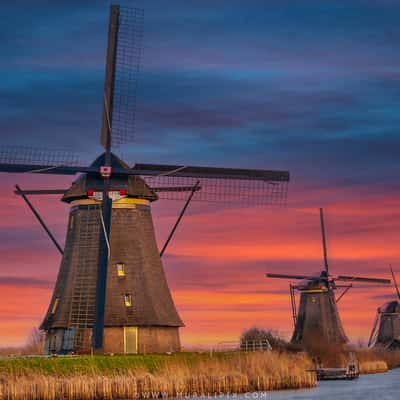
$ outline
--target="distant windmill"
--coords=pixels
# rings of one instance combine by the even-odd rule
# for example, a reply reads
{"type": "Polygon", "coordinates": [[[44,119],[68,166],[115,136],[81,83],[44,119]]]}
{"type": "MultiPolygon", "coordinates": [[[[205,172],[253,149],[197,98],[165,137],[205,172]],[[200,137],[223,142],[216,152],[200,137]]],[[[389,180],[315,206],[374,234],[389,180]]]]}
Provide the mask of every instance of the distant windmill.
{"type": "Polygon", "coordinates": [[[51,302],[41,327],[46,333],[46,352],[51,353],[84,353],[90,351],[112,353],[133,353],[179,351],[180,347],[179,329],[183,324],[177,312],[167,284],[161,257],[191,199],[256,204],[276,204],[285,200],[289,173],[285,171],[275,171],[149,164],[136,164],[130,167],[110,151],[113,144],[124,144],[133,131],[137,64],[140,54],[141,23],[143,16],[142,11],[112,5],[110,14],[101,143],[105,150],[90,166],[80,166],[62,155],[21,151],[3,152],[0,156],[0,171],[14,173],[73,175],[80,174],[70,188],[49,190],[24,190],[16,185],[16,193],[22,196],[62,255],[61,265],[51,302]],[[60,246],[29,199],[29,195],[49,195],[62,194],[62,201],[71,205],[65,247],[60,246]],[[156,244],[150,204],[160,198],[186,199],[186,203],[160,254],[156,244]]]}
{"type": "Polygon", "coordinates": [[[337,304],[346,292],[353,286],[353,282],[359,282],[389,284],[391,280],[348,276],[341,276],[333,277],[329,271],[323,213],[323,209],[321,207],[320,214],[324,260],[324,270],[318,275],[300,275],[278,274],[267,273],[266,276],[272,278],[280,278],[292,280],[301,280],[305,281],[296,285],[290,283],[290,291],[292,310],[294,325],[294,332],[291,341],[295,344],[307,345],[314,342],[343,344],[349,341],[344,331],[337,308],[337,304]],[[300,292],[300,303],[298,312],[297,314],[295,294],[296,289],[300,292]],[[345,288],[342,293],[336,300],[334,291],[338,288],[345,288]],[[336,285],[337,281],[351,283],[346,285],[336,285]]]}
{"type": "Polygon", "coordinates": [[[377,313],[369,341],[369,347],[382,347],[388,349],[400,349],[400,293],[394,272],[390,265],[390,268],[398,300],[394,300],[386,303],[377,309],[377,313]]]}

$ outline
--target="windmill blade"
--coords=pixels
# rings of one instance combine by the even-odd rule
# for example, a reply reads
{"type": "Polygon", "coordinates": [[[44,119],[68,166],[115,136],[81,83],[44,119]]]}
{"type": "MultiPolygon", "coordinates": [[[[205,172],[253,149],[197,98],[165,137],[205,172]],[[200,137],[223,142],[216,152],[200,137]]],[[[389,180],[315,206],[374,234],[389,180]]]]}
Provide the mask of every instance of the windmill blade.
{"type": "Polygon", "coordinates": [[[284,204],[287,196],[289,173],[285,171],[275,171],[239,169],[185,166],[144,164],[136,164],[132,171],[142,176],[148,185],[158,193],[160,188],[170,188],[170,191],[164,190],[159,193],[159,199],[178,200],[186,200],[185,192],[173,189],[180,187],[194,187],[199,180],[200,191],[193,197],[193,201],[203,201],[242,204],[284,204]]]}
{"type": "Polygon", "coordinates": [[[101,137],[101,143],[107,152],[109,152],[111,148],[112,138],[112,124],[113,96],[115,77],[116,50],[117,48],[117,39],[119,24],[119,6],[111,5],[110,11],[108,41],[105,82],[104,86],[103,105],[103,113],[101,137]]]}
{"type": "Polygon", "coordinates": [[[151,189],[155,192],[159,193],[164,192],[196,192],[200,190],[201,190],[201,186],[167,186],[163,187],[152,187],[151,189]]]}
{"type": "Polygon", "coordinates": [[[16,164],[0,163],[0,172],[13,173],[28,173],[43,174],[66,175],[74,175],[78,173],[97,173],[98,169],[93,168],[89,167],[85,167],[81,166],[73,167],[63,165],[35,164],[16,164]]]}
{"type": "Polygon", "coordinates": [[[181,188],[193,187],[196,181],[200,181],[201,190],[197,191],[193,197],[193,201],[199,202],[220,202],[228,204],[253,205],[284,205],[287,197],[287,182],[274,183],[252,180],[247,181],[243,180],[208,179],[171,177],[167,176],[157,177],[153,177],[143,176],[146,182],[157,194],[159,199],[170,200],[186,200],[188,190],[181,190],[181,188]]]}
{"type": "Polygon", "coordinates": [[[49,149],[41,149],[24,146],[13,146],[9,147],[5,146],[0,149],[0,172],[19,173],[43,173],[67,175],[73,175],[79,172],[89,172],[90,168],[79,166],[79,160],[77,155],[63,150],[49,149]]]}
{"type": "Polygon", "coordinates": [[[283,274],[267,273],[266,276],[270,278],[288,279],[305,280],[311,280],[324,279],[320,277],[322,276],[315,276],[297,275],[283,274]]]}
{"type": "Polygon", "coordinates": [[[219,179],[242,180],[253,180],[271,182],[287,182],[291,179],[288,171],[278,171],[251,169],[243,169],[223,168],[213,167],[193,166],[171,165],[147,164],[136,164],[132,169],[140,175],[162,177],[160,176],[176,177],[199,178],[219,179]]]}
{"type": "Polygon", "coordinates": [[[373,283],[389,284],[392,282],[391,281],[387,279],[373,278],[362,277],[344,276],[339,276],[333,280],[344,281],[360,282],[373,283]]]}
{"type": "Polygon", "coordinates": [[[400,293],[396,278],[393,270],[391,265],[390,264],[390,268],[393,279],[394,284],[398,298],[400,299],[400,293]]]}
{"type": "Polygon", "coordinates": [[[135,117],[137,86],[142,51],[143,21],[144,13],[142,9],[112,5],[110,11],[106,73],[104,91],[104,101],[101,139],[101,143],[106,150],[110,149],[112,145],[124,144],[133,138],[135,130],[135,117]]]}
{"type": "Polygon", "coordinates": [[[324,220],[323,210],[324,209],[320,208],[320,218],[322,237],[323,250],[324,262],[325,270],[328,275],[329,275],[329,270],[327,253],[326,238],[324,220]]]}

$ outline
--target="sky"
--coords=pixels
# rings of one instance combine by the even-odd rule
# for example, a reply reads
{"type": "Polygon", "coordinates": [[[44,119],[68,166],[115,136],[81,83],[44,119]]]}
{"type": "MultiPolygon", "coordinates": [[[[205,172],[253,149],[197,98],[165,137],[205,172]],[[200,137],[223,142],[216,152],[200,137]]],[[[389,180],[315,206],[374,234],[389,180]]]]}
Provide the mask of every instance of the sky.
{"type": "MultiPolygon", "coordinates": [[[[185,326],[180,332],[184,347],[213,345],[237,340],[244,329],[255,326],[276,330],[289,339],[292,329],[288,282],[264,278],[266,272],[312,273],[323,269],[318,207],[325,209],[329,261],[332,273],[389,277],[389,263],[400,273],[399,150],[400,103],[399,2],[394,0],[354,0],[246,1],[140,0],[120,3],[144,9],[143,51],[138,82],[135,139],[119,150],[129,163],[143,162],[290,170],[291,180],[286,207],[250,207],[192,203],[163,260],[171,291],[185,326]]],[[[101,151],[99,142],[109,2],[88,0],[30,1],[18,0],[2,5],[0,32],[0,127],[1,147],[23,146],[77,153],[80,159],[90,163],[101,151]]],[[[66,188],[73,178],[0,174],[0,347],[25,343],[32,327],[39,325],[48,305],[61,258],[21,199],[12,194],[16,182],[24,188],[66,188]]],[[[367,341],[377,306],[395,297],[393,287],[360,286],[341,299],[339,308],[346,332],[353,342],[367,341]]],[[[32,199],[60,242],[64,242],[68,209],[57,197],[32,199]]],[[[161,248],[181,208],[181,202],[159,201],[152,206],[158,244],[161,248]]]]}

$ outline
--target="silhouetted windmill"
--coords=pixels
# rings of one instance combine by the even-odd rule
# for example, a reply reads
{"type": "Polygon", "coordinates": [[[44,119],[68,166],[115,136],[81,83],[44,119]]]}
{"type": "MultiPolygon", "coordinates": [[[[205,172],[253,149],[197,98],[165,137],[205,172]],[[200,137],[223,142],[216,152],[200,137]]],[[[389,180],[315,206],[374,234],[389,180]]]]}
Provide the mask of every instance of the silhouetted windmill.
{"type": "Polygon", "coordinates": [[[200,167],[183,165],[135,164],[132,168],[111,152],[112,144],[124,144],[133,131],[137,64],[140,54],[141,22],[144,14],[139,10],[112,5],[110,15],[101,139],[105,151],[90,166],[79,166],[62,154],[30,153],[24,151],[4,152],[0,157],[0,172],[71,175],[80,174],[69,189],[39,190],[24,190],[17,186],[15,192],[23,197],[62,255],[62,260],[53,295],[42,326],[46,333],[46,347],[48,353],[87,352],[93,349],[97,352],[128,353],[176,351],[180,349],[179,328],[182,324],[169,291],[154,233],[150,204],[160,198],[188,199],[161,253],[163,253],[191,199],[256,204],[275,204],[285,201],[289,172],[277,171],[200,167]],[[62,195],[62,201],[71,205],[65,247],[61,247],[29,200],[28,195],[62,195]]]}
{"type": "Polygon", "coordinates": [[[386,303],[377,309],[377,313],[369,340],[368,347],[382,347],[388,349],[400,349],[400,294],[395,275],[391,266],[390,268],[398,300],[394,300],[386,303]]]}
{"type": "Polygon", "coordinates": [[[272,278],[280,278],[292,280],[304,280],[299,284],[290,284],[290,291],[292,310],[294,325],[294,332],[291,341],[296,344],[301,344],[306,346],[315,343],[335,343],[342,344],[346,343],[348,339],[344,331],[337,308],[337,304],[346,292],[353,286],[353,282],[378,283],[389,284],[390,280],[382,279],[346,276],[341,276],[333,277],[329,271],[324,223],[323,210],[321,207],[320,214],[324,260],[324,270],[318,275],[303,275],[275,274],[269,273],[265,276],[272,278]],[[295,292],[297,289],[300,293],[300,302],[298,314],[296,309],[295,292]],[[343,292],[336,300],[334,291],[338,288],[344,288],[343,292]],[[350,284],[344,285],[337,285],[336,281],[343,282],[350,282],[350,284]]]}

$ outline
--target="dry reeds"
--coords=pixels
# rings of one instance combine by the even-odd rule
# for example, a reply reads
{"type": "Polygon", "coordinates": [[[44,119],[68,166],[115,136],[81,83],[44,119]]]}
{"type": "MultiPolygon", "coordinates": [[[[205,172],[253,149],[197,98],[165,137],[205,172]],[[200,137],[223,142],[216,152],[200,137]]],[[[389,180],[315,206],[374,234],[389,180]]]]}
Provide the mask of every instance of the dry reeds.
{"type": "Polygon", "coordinates": [[[0,399],[30,400],[81,399],[103,399],[175,397],[193,395],[263,391],[312,387],[316,385],[315,373],[307,372],[313,367],[309,358],[303,354],[267,353],[240,353],[218,354],[213,357],[202,354],[197,355],[192,353],[152,358],[150,363],[139,362],[133,357],[108,357],[113,361],[108,364],[107,357],[82,357],[64,361],[71,361],[76,366],[58,372],[52,367],[44,366],[42,362],[53,363],[54,359],[41,360],[40,368],[29,368],[29,360],[25,360],[25,368],[19,369],[3,364],[11,361],[0,361],[0,399]],[[114,366],[106,369],[105,364],[114,366]]]}
{"type": "Polygon", "coordinates": [[[383,373],[388,371],[388,366],[386,362],[382,360],[378,360],[374,361],[364,361],[359,363],[359,367],[361,375],[362,374],[368,374],[383,373]]]}
{"type": "MultiPolygon", "coordinates": [[[[368,363],[384,362],[386,365],[386,370],[395,368],[400,366],[400,350],[371,349],[356,349],[355,353],[360,365],[368,363]]],[[[381,371],[377,370],[376,372],[384,372],[386,371],[381,371]]],[[[382,369],[382,365],[378,368],[382,369]]]]}

